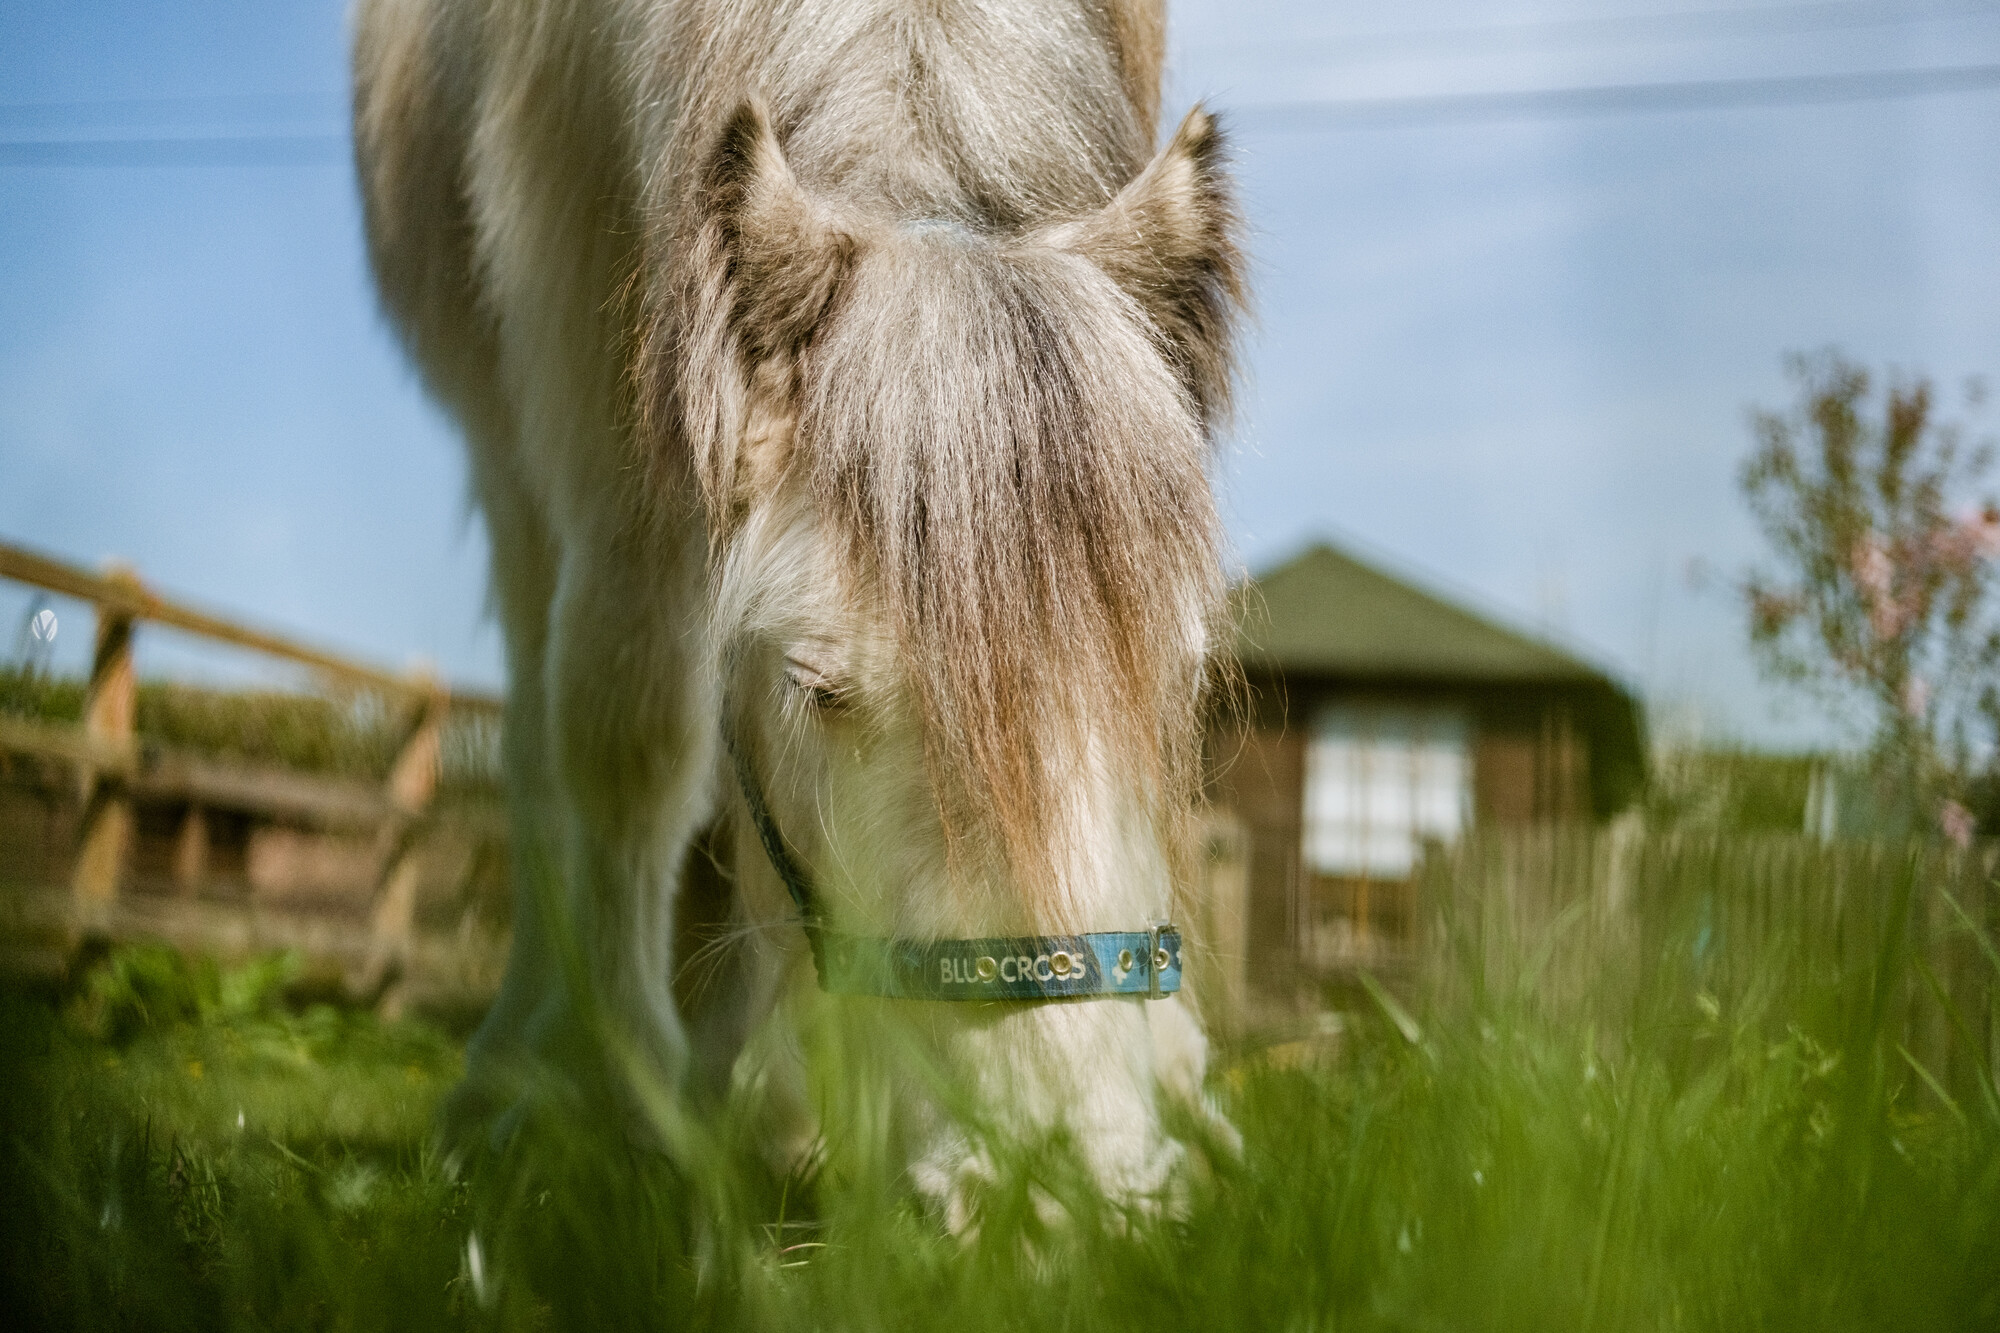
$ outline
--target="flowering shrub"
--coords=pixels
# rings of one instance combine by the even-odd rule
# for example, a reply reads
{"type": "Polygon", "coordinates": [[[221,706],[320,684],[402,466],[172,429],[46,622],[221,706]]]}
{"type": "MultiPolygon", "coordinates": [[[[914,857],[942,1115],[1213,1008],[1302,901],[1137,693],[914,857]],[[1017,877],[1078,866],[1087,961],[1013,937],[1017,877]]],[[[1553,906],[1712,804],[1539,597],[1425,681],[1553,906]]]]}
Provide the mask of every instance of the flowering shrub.
{"type": "MultiPolygon", "coordinates": [[[[1755,570],[1744,584],[1753,647],[1768,674],[1816,693],[1842,713],[1863,715],[1885,814],[1893,824],[1934,827],[1959,843],[1969,839],[1975,822],[1962,800],[1974,747],[2000,712],[1994,687],[2000,660],[2000,632],[1990,615],[1995,559],[2000,556],[2000,504],[1976,492],[1992,463],[1991,444],[1967,445],[1962,426],[1938,420],[1930,381],[1892,377],[1879,400],[1870,373],[1831,350],[1789,361],[1800,395],[1790,412],[1754,412],[1755,447],[1742,472],[1742,489],[1777,558],[1777,571],[1755,570]]],[[[1978,407],[1984,396],[1976,383],[1967,389],[1968,406],[1978,407]]]]}

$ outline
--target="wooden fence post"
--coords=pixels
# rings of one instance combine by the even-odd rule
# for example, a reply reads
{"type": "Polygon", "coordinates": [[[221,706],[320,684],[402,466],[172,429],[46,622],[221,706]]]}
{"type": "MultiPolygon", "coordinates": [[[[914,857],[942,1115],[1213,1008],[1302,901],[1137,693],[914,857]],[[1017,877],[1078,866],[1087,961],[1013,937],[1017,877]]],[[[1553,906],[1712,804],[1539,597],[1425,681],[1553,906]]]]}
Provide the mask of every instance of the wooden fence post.
{"type": "Polygon", "coordinates": [[[206,809],[196,801],[187,806],[176,835],[172,865],[172,878],[177,893],[184,898],[196,897],[208,876],[210,840],[206,809]]]}
{"type": "Polygon", "coordinates": [[[1229,808],[1210,808],[1202,829],[1204,865],[1201,898],[1196,907],[1196,919],[1188,923],[1197,944],[1190,957],[1195,997],[1204,1021],[1223,1036],[1235,1039],[1249,1027],[1248,833],[1241,819],[1229,808]]]}
{"type": "MultiPolygon", "coordinates": [[[[86,934],[106,930],[130,859],[134,833],[134,815],[126,788],[126,774],[92,763],[80,771],[84,813],[70,885],[77,926],[86,934]]],[[[93,659],[82,724],[95,759],[114,752],[131,753],[136,707],[136,678],[132,659],[133,617],[127,608],[111,603],[97,604],[93,659]]],[[[113,569],[109,576],[119,582],[137,584],[129,570],[113,569]]]]}
{"type": "Polygon", "coordinates": [[[380,874],[370,916],[369,952],[358,990],[372,997],[385,1016],[396,1017],[402,1008],[404,988],[399,984],[408,956],[414,928],[414,913],[421,872],[417,849],[416,825],[434,796],[440,772],[442,730],[450,697],[436,683],[425,678],[405,740],[386,781],[386,795],[394,812],[384,833],[380,874]]]}

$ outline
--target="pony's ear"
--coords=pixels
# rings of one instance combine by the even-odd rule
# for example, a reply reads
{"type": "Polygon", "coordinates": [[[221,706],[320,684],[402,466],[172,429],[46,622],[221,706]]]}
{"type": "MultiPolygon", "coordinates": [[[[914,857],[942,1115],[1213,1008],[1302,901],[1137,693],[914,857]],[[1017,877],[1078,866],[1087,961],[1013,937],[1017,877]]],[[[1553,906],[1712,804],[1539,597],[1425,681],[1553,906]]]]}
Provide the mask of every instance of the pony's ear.
{"type": "Polygon", "coordinates": [[[787,354],[807,340],[824,315],[839,284],[851,266],[856,242],[795,181],[760,100],[746,100],[728,120],[706,164],[702,182],[701,217],[726,271],[723,276],[733,295],[728,314],[734,330],[752,359],[787,354]]]}
{"type": "Polygon", "coordinates": [[[679,354],[678,397],[716,533],[730,529],[747,504],[780,473],[789,454],[796,355],[818,327],[854,260],[856,241],[795,180],[760,101],[747,100],[728,118],[703,168],[698,191],[695,236],[687,266],[693,280],[685,336],[672,342],[679,354]]]}
{"type": "Polygon", "coordinates": [[[1243,261],[1237,238],[1240,226],[1227,173],[1223,137],[1213,117],[1198,105],[1188,114],[1169,143],[1102,211],[1054,229],[1049,242],[1095,263],[1148,313],[1206,420],[1213,422],[1227,411],[1232,378],[1234,321],[1244,301],[1243,261]]]}

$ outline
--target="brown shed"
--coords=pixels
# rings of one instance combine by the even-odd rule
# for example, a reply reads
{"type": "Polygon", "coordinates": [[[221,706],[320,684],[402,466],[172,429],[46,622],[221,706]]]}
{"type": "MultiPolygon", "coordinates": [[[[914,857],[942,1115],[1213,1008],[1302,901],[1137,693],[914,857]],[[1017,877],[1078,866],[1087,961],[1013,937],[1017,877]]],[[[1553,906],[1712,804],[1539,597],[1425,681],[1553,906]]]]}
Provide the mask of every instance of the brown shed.
{"type": "Polygon", "coordinates": [[[1644,779],[1643,720],[1636,699],[1607,673],[1551,645],[1499,624],[1323,543],[1242,585],[1235,596],[1236,649],[1248,689],[1242,712],[1219,720],[1212,733],[1213,802],[1238,830],[1244,899],[1243,941],[1260,977],[1287,982],[1395,961],[1405,953],[1414,922],[1413,870],[1426,842],[1449,842],[1475,823],[1519,824],[1607,819],[1630,802],[1644,779]]]}

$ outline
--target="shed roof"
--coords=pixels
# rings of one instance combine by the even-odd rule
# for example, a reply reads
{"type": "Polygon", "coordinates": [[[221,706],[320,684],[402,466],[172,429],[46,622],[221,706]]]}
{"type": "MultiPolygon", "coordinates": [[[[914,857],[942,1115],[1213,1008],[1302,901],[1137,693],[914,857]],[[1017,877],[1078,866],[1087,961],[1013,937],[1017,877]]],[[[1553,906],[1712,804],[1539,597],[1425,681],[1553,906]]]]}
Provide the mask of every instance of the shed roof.
{"type": "Polygon", "coordinates": [[[1606,672],[1558,648],[1507,628],[1322,543],[1239,587],[1233,597],[1238,658],[1245,668],[1290,677],[1468,687],[1482,691],[1556,691],[1566,698],[1590,743],[1593,805],[1605,817],[1626,806],[1643,783],[1645,772],[1644,720],[1638,700],[1606,672]]]}
{"type": "Polygon", "coordinates": [[[1609,684],[1606,673],[1547,644],[1507,628],[1375,568],[1322,542],[1238,588],[1234,601],[1237,655],[1244,666],[1285,672],[1491,684],[1609,684]]]}

